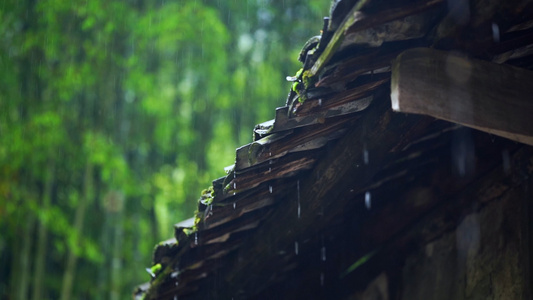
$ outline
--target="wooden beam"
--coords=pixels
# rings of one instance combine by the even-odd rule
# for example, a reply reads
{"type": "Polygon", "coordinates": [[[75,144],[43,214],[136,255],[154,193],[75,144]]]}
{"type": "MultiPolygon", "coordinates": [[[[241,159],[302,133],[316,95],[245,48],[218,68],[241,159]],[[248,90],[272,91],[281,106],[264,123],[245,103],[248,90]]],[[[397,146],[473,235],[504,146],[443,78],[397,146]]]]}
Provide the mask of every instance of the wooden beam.
{"type": "Polygon", "coordinates": [[[456,123],[533,146],[533,72],[529,70],[477,60],[467,58],[457,54],[425,48],[409,49],[399,55],[393,63],[391,87],[391,99],[393,111],[426,115],[456,123]]]}

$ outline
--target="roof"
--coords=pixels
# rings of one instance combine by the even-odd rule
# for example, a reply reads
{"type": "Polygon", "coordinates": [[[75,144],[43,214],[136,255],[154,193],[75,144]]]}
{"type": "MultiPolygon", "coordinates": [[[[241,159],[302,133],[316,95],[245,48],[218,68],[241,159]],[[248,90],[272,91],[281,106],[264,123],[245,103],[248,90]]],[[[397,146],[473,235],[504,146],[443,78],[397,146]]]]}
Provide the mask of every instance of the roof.
{"type": "MultiPolygon", "coordinates": [[[[329,18],[325,19],[320,43],[316,38],[303,49],[301,72],[287,79],[294,82],[285,106],[275,109],[275,119],[258,125],[253,129],[254,141],[237,149],[235,164],[225,177],[213,181],[213,186],[202,193],[196,218],[175,225],[175,239],[160,243],[154,251],[153,264],[162,266],[155,269],[151,283],[139,287],[134,294],[139,298],[146,293],[146,299],[237,299],[246,298],[261,299],[307,297],[315,298],[325,294],[345,297],[339,287],[356,282],[365,282],[372,270],[360,266],[370,260],[394,263],[387,259],[394,252],[409,251],[421,237],[427,239],[447,228],[443,226],[433,232],[416,232],[398,237],[419,219],[430,216],[443,202],[479,185],[480,179],[494,177],[494,170],[506,161],[531,163],[531,147],[426,116],[405,114],[392,111],[390,98],[391,63],[401,52],[420,47],[455,51],[482,60],[533,69],[533,7],[529,1],[471,1],[468,7],[449,7],[448,1],[336,0],[329,18]],[[284,296],[275,293],[284,290],[284,296]]],[[[458,212],[463,197],[447,209],[451,212],[458,212]]]]}

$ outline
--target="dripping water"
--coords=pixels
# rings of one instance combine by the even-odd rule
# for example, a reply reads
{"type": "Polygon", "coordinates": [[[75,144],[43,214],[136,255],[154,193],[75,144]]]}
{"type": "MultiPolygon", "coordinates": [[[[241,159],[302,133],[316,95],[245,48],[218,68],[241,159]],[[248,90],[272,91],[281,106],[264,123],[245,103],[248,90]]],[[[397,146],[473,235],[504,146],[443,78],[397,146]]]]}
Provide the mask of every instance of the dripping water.
{"type": "Polygon", "coordinates": [[[369,164],[369,153],[367,149],[366,144],[364,145],[363,156],[364,164],[367,165],[369,164]]]}
{"type": "Polygon", "coordinates": [[[301,212],[300,197],[300,184],[298,179],[297,184],[297,210],[298,218],[299,220],[301,216],[301,212]]]}
{"type": "Polygon", "coordinates": [[[298,255],[299,251],[299,246],[297,241],[295,241],[295,254],[298,255]]]}
{"type": "Polygon", "coordinates": [[[500,29],[497,23],[492,23],[492,30],[493,38],[494,42],[500,42],[500,29]]]}
{"type": "Polygon", "coordinates": [[[365,194],[365,205],[368,210],[372,209],[371,208],[371,195],[369,191],[368,190],[365,194]]]}

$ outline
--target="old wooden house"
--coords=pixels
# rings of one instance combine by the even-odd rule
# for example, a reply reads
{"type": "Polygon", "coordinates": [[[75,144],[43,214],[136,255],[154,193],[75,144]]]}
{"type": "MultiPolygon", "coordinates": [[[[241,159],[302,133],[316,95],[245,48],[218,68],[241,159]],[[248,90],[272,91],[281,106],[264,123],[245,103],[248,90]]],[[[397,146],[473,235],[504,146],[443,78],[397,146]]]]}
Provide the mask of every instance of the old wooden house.
{"type": "Polygon", "coordinates": [[[293,82],[286,106],[275,109],[275,119],[253,127],[254,141],[236,150],[236,159],[227,176],[213,181],[213,187],[203,192],[196,217],[176,225],[174,239],[160,243],[153,252],[154,278],[134,291],[135,299],[402,299],[532,299],[533,102],[533,1],[523,0],[335,0],[330,16],[324,19],[322,34],[308,41],[301,53],[302,70],[286,79],[293,82]]]}

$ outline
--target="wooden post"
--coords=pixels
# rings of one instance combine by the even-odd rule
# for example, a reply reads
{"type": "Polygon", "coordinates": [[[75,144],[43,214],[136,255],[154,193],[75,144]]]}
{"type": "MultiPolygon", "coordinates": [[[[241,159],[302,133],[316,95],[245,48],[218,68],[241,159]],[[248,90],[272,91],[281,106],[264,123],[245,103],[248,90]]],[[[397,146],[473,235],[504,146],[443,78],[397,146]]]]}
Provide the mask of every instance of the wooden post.
{"type": "Polygon", "coordinates": [[[533,146],[533,72],[528,70],[507,65],[503,65],[467,58],[458,54],[424,48],[417,48],[408,50],[399,55],[393,63],[391,87],[391,98],[393,110],[400,112],[428,115],[500,136],[533,146]]]}

